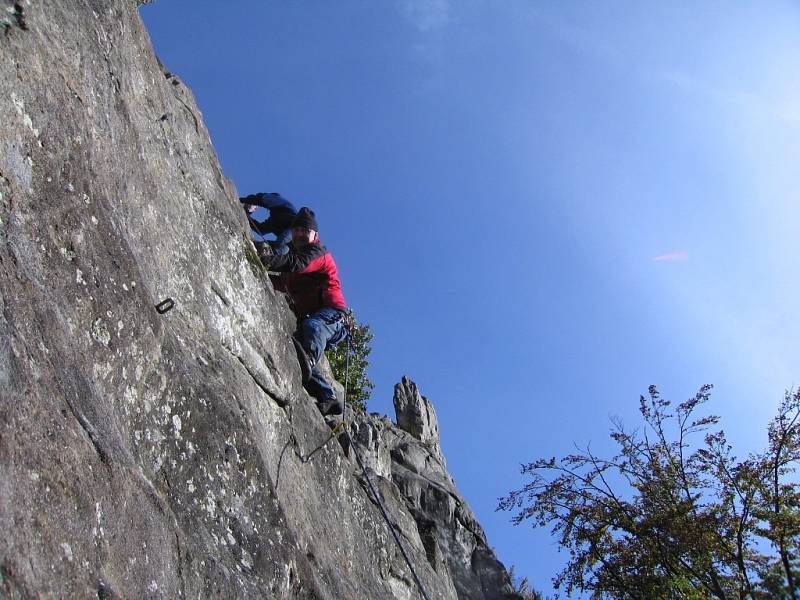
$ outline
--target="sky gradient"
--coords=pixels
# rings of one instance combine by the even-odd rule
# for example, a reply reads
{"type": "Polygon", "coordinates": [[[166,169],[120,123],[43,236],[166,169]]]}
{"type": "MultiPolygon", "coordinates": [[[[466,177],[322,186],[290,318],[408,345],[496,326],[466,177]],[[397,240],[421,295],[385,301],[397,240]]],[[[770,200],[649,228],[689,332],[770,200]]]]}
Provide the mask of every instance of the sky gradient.
{"type": "Polygon", "coordinates": [[[800,6],[790,2],[745,3],[571,2],[424,0],[313,2],[161,0],[140,9],[161,60],[194,91],[225,171],[241,195],[270,190],[317,211],[321,237],[336,257],[348,302],[375,333],[370,374],[377,385],[368,409],[392,415],[392,387],[406,373],[437,409],[448,466],[503,562],[549,593],[549,580],[565,559],[547,533],[509,525],[509,514],[494,512],[498,498],[522,484],[518,464],[573,451],[573,443],[608,452],[609,416],[636,424],[638,398],[652,383],[676,403],[689,398],[704,383],[715,384],[712,405],[740,456],[765,445],[765,428],[786,389],[798,385],[800,323],[796,315],[800,269],[800,6]]]}

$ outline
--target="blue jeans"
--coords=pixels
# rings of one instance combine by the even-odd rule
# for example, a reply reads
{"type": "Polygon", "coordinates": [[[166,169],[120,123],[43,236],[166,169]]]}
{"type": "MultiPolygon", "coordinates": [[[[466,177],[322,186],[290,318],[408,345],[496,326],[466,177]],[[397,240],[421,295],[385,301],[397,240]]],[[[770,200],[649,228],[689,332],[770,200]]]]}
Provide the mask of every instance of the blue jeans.
{"type": "Polygon", "coordinates": [[[316,365],[322,357],[325,350],[333,348],[346,339],[348,333],[342,312],[332,308],[324,308],[305,318],[299,325],[295,335],[306,353],[312,365],[311,375],[306,384],[306,388],[313,397],[320,401],[336,398],[335,390],[324,378],[316,365]]]}

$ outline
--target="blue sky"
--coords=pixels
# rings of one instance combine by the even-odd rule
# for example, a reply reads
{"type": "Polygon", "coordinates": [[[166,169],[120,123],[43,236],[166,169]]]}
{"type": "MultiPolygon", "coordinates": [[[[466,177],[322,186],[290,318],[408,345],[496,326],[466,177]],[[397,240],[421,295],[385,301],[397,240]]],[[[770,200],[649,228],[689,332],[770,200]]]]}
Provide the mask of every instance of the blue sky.
{"type": "Polygon", "coordinates": [[[338,261],[348,302],[375,333],[371,375],[377,385],[370,410],[391,414],[392,386],[406,373],[438,409],[447,463],[501,558],[545,592],[563,559],[546,533],[509,525],[509,514],[494,512],[498,497],[521,485],[518,464],[572,451],[574,442],[606,450],[610,415],[635,424],[638,396],[655,383],[666,397],[682,402],[705,383],[715,384],[712,406],[741,455],[764,444],[766,425],[785,389],[798,385],[800,322],[796,316],[800,268],[800,7],[794,3],[541,2],[516,0],[407,0],[318,2],[162,0],[140,9],[159,55],[194,90],[226,173],[241,194],[273,190],[317,212],[322,238],[338,261]]]}

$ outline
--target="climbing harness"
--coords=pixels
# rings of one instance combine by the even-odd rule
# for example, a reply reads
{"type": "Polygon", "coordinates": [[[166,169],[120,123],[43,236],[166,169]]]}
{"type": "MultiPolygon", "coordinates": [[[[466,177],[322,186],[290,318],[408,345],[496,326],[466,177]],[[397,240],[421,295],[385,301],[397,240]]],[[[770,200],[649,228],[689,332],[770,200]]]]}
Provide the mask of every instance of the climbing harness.
{"type": "MultiPolygon", "coordinates": [[[[346,329],[348,333],[348,352],[346,358],[346,378],[347,376],[347,362],[349,361],[350,345],[350,339],[352,335],[356,332],[357,326],[354,315],[351,309],[347,309],[343,314],[343,322],[346,329]]],[[[347,380],[345,383],[345,387],[347,390],[347,380]]]]}

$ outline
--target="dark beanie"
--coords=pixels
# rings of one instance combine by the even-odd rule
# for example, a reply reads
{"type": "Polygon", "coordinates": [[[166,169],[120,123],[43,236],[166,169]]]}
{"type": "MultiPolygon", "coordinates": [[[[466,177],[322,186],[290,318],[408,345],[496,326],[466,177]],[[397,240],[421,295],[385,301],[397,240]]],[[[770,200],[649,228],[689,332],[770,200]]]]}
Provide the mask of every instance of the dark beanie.
{"type": "Polygon", "coordinates": [[[301,207],[294,219],[292,223],[292,227],[301,227],[312,230],[318,231],[318,227],[314,212],[306,207],[301,207]]]}

